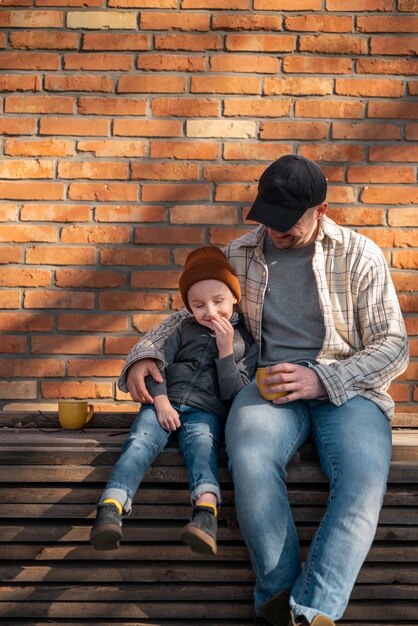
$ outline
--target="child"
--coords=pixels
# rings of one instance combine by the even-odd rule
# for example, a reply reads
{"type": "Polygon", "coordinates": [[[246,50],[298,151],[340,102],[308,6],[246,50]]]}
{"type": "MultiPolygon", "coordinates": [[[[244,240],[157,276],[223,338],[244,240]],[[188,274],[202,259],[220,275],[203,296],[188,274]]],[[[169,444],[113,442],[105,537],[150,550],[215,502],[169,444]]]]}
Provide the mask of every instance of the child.
{"type": "Polygon", "coordinates": [[[97,550],[116,549],[122,536],[122,514],[130,514],[134,496],[147,471],[171,438],[174,431],[178,431],[178,442],[188,473],[193,508],[191,522],[182,530],[181,539],[195,552],[202,554],[216,554],[217,510],[221,502],[217,465],[217,450],[230,403],[239,390],[247,384],[253,376],[258,356],[258,347],[245,329],[241,316],[233,311],[234,304],[239,302],[241,293],[239,281],[222,251],[210,245],[193,251],[188,256],[179,283],[180,292],[185,306],[191,313],[167,339],[164,346],[163,383],[156,383],[151,376],[147,376],[147,385],[155,404],[143,405],[136,418],[110,478],[99,501],[97,516],[89,538],[97,550]]]}

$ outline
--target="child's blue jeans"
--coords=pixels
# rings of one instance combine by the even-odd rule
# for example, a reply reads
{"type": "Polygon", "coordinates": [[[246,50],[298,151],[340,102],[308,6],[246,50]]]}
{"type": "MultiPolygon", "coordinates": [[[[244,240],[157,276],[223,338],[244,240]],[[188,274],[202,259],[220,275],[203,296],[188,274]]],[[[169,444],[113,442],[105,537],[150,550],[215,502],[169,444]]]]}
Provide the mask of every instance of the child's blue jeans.
{"type": "MultiPolygon", "coordinates": [[[[133,424],[129,435],[122,448],[120,456],[98,503],[108,498],[116,499],[121,503],[125,514],[130,513],[134,496],[140,484],[153,462],[173,437],[173,433],[163,429],[158,422],[155,409],[152,405],[143,405],[133,424]]],[[[221,504],[221,495],[218,480],[217,452],[219,441],[223,433],[224,421],[216,415],[190,406],[172,404],[179,413],[181,425],[178,431],[178,444],[188,472],[192,503],[205,492],[210,492],[216,495],[219,504],[221,504]]]]}

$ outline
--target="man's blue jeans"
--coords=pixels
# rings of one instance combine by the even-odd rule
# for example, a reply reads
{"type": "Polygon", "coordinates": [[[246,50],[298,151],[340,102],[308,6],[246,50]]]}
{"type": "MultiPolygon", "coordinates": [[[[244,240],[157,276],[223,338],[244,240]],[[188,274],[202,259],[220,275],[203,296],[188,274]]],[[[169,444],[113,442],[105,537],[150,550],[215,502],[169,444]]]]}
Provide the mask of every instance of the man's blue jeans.
{"type": "Polygon", "coordinates": [[[338,407],[325,400],[297,401],[279,406],[262,399],[254,381],[239,392],[233,403],[226,425],[226,444],[231,473],[234,481],[236,506],[239,525],[249,551],[256,577],[255,606],[258,614],[261,605],[280,590],[291,590],[290,604],[296,616],[305,615],[309,622],[319,613],[337,621],[344,612],[357,576],[373,541],[386,487],[391,455],[391,427],[386,417],[374,403],[358,396],[338,407]],[[286,467],[297,450],[310,434],[317,448],[321,466],[331,483],[326,511],[311,543],[305,563],[301,566],[299,544],[286,490],[286,467]]]}
{"type": "MultiPolygon", "coordinates": [[[[173,437],[173,433],[166,431],[159,425],[154,407],[150,405],[143,405],[134,422],[129,435],[122,448],[121,453],[99,502],[107,498],[117,499],[121,503],[126,514],[130,513],[134,496],[148,470],[159,454],[173,437]]],[[[221,495],[218,479],[217,453],[219,441],[223,432],[224,421],[213,414],[189,406],[172,404],[180,414],[181,426],[178,430],[178,445],[188,471],[192,503],[204,492],[210,492],[216,495],[220,505],[221,495]]]]}

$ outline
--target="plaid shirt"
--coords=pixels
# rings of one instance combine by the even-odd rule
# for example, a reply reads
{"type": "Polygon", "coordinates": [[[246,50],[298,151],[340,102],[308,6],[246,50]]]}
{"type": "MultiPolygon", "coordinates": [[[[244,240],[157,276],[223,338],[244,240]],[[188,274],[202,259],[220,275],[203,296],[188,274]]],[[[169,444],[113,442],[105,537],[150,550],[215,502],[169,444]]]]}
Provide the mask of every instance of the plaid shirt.
{"type": "MultiPolygon", "coordinates": [[[[317,282],[320,306],[324,318],[325,336],[322,348],[311,366],[319,376],[332,403],[338,406],[358,394],[376,403],[390,420],[393,416],[394,403],[387,391],[391,381],[405,370],[408,362],[408,344],[406,332],[398,301],[385,259],[380,249],[369,239],[349,229],[341,227],[326,216],[321,219],[313,260],[313,270],[317,282]]],[[[225,252],[240,281],[242,293],[240,308],[247,326],[256,341],[261,345],[262,314],[264,297],[269,272],[262,252],[266,228],[260,226],[228,244],[225,252]]],[[[155,329],[146,334],[131,350],[119,381],[120,388],[126,391],[126,373],[129,366],[139,359],[154,358],[163,363],[162,347],[168,334],[188,312],[184,310],[174,314],[155,329]]]]}

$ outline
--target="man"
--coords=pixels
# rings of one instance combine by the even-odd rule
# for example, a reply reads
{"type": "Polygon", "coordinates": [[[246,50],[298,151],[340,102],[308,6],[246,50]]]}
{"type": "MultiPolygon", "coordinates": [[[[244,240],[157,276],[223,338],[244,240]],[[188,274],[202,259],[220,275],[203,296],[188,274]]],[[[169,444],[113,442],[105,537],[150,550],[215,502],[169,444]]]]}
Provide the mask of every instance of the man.
{"type": "MultiPolygon", "coordinates": [[[[260,348],[259,365],[270,366],[265,381],[272,391],[287,393],[271,402],[262,398],[254,380],[238,393],[231,408],[226,427],[226,445],[235,488],[236,510],[241,531],[249,550],[256,577],[255,592],[256,624],[332,626],[343,614],[357,576],[373,540],[386,487],[391,455],[391,420],[394,404],[387,392],[390,382],[406,368],[408,357],[407,337],[398,302],[383,254],[372,241],[327,219],[326,180],[320,168],[309,159],[287,154],[270,165],[260,178],[258,194],[247,217],[261,225],[227,245],[225,252],[240,280],[242,296],[240,308],[247,326],[260,348]],[[287,463],[310,435],[315,443],[322,468],[331,483],[327,508],[302,566],[297,535],[288,500],[285,483],[287,463]]],[[[143,337],[130,353],[120,379],[120,388],[129,390],[134,400],[148,402],[152,401],[143,381],[146,373],[160,379],[156,361],[161,363],[161,348],[167,335],[185,314],[183,310],[143,337]]]]}

